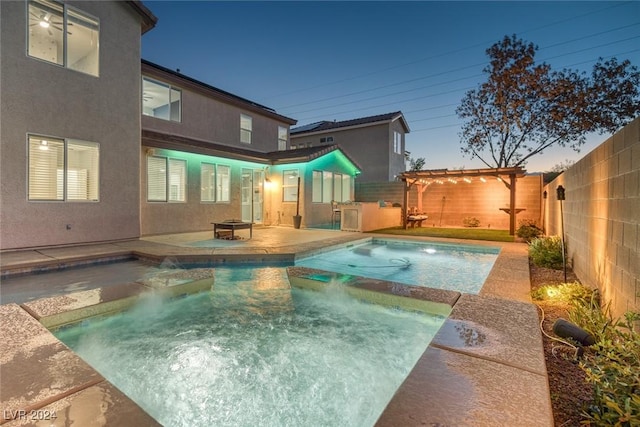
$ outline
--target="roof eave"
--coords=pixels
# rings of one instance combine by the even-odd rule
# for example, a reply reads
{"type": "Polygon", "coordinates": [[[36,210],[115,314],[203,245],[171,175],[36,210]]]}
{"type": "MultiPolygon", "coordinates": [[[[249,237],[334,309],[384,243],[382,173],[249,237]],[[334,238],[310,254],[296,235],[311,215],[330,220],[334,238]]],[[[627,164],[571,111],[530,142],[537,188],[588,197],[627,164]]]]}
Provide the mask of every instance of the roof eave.
{"type": "Polygon", "coordinates": [[[152,13],[150,9],[145,6],[140,0],[130,0],[126,2],[142,17],[141,24],[141,34],[144,34],[153,28],[154,28],[158,20],[158,18],[152,13]]]}

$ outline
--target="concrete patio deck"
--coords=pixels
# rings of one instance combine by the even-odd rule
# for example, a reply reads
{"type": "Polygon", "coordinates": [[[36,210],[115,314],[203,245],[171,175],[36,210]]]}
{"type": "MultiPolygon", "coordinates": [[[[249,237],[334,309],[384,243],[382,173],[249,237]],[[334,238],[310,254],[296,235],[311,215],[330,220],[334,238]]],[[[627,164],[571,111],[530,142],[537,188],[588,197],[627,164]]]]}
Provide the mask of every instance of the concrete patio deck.
{"type": "MultiPolygon", "coordinates": [[[[529,273],[526,244],[462,241],[463,243],[502,247],[501,252],[479,295],[458,294],[441,300],[452,306],[451,314],[378,420],[377,426],[407,426],[428,425],[451,426],[501,426],[505,425],[552,426],[553,420],[536,307],[529,300],[529,273]]],[[[38,419],[54,413],[59,418],[46,420],[46,425],[65,425],[73,421],[83,426],[96,425],[138,426],[159,424],[55,338],[38,320],[40,307],[51,310],[51,304],[40,299],[35,304],[0,304],[0,339],[5,344],[0,362],[0,425],[38,425],[38,419]]],[[[8,252],[0,253],[0,268],[3,276],[111,260],[137,258],[160,262],[167,258],[186,263],[206,263],[213,267],[230,262],[291,264],[296,257],[337,245],[345,245],[371,237],[398,237],[323,230],[299,230],[283,227],[256,227],[251,240],[213,241],[213,231],[148,237],[134,241],[8,252]]],[[[125,287],[105,294],[103,304],[139,293],[138,284],[134,288],[125,287]]],[[[362,279],[360,284],[376,292],[393,293],[394,288],[378,281],[362,279]]],[[[450,239],[414,238],[457,243],[450,239]]],[[[68,303],[74,296],[60,297],[68,303]]]]}

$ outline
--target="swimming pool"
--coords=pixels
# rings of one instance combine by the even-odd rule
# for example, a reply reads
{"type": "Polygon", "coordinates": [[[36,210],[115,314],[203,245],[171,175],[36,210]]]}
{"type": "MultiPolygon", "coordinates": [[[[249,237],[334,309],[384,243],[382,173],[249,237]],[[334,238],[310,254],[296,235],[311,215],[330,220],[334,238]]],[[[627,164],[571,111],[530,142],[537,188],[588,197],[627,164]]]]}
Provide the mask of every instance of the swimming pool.
{"type": "Polygon", "coordinates": [[[372,426],[444,321],[442,317],[430,316],[363,303],[347,296],[337,284],[330,285],[324,293],[291,288],[283,268],[234,268],[216,268],[213,291],[168,301],[152,297],[145,299],[132,310],[114,316],[88,320],[81,324],[55,331],[55,335],[164,425],[179,426],[242,425],[329,425],[372,426]]]}
{"type": "Polygon", "coordinates": [[[454,290],[467,293],[478,294],[500,251],[500,248],[483,246],[419,242],[390,239],[373,239],[368,242],[327,252],[323,252],[296,261],[297,266],[306,267],[346,274],[398,282],[409,285],[454,290]]]}

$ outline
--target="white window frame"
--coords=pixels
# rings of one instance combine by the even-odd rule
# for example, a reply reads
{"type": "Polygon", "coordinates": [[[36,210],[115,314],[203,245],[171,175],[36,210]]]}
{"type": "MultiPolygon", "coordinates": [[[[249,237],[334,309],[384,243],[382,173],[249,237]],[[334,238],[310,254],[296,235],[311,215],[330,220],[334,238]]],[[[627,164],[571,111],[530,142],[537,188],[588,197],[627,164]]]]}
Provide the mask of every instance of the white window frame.
{"type": "Polygon", "coordinates": [[[27,134],[28,171],[27,195],[28,201],[60,202],[99,202],[100,196],[100,143],[93,142],[44,136],[33,134],[27,134]]]}
{"type": "Polygon", "coordinates": [[[279,151],[283,151],[287,149],[288,135],[288,127],[278,126],[278,149],[279,151]]]}
{"type": "Polygon", "coordinates": [[[297,193],[298,178],[300,177],[300,173],[298,169],[288,169],[282,171],[282,192],[283,202],[296,202],[299,196],[297,193]]]}
{"type": "Polygon", "coordinates": [[[187,200],[187,177],[188,165],[186,160],[159,156],[147,156],[147,202],[154,202],[185,203],[187,200]],[[160,184],[152,180],[152,172],[154,179],[160,179],[160,184]]]}
{"type": "Polygon", "coordinates": [[[322,171],[316,170],[312,170],[312,203],[322,203],[322,171]]]}
{"type": "Polygon", "coordinates": [[[317,170],[312,170],[312,203],[330,203],[331,201],[342,202],[346,202],[351,200],[351,182],[352,178],[349,174],[317,170]]]}
{"type": "MultiPolygon", "coordinates": [[[[31,51],[31,37],[35,37],[35,33],[27,31],[27,57],[33,58],[92,76],[99,77],[100,71],[100,23],[99,19],[65,3],[54,0],[28,0],[26,4],[27,24],[35,19],[31,6],[44,10],[58,10],[61,16],[46,13],[39,23],[40,25],[33,24],[36,31],[45,31],[52,35],[59,31],[61,36],[58,42],[62,44],[61,59],[48,59],[44,53],[37,55],[31,51]],[[91,40],[91,45],[95,51],[94,55],[95,66],[87,67],[87,61],[82,61],[86,56],[74,63],[70,63],[70,53],[75,50],[70,45],[77,46],[74,39],[70,39],[74,29],[81,27],[95,31],[90,35],[96,38],[91,40]],[[62,19],[59,23],[52,19],[62,19]]],[[[50,39],[55,46],[54,39],[50,39]]]]}
{"type": "Polygon", "coordinates": [[[402,151],[402,135],[399,131],[394,131],[393,140],[394,153],[399,154],[403,154],[402,151]]]}
{"type": "Polygon", "coordinates": [[[226,203],[230,202],[230,198],[231,166],[227,165],[216,165],[216,201],[226,203]]]}
{"type": "Polygon", "coordinates": [[[200,175],[201,180],[200,185],[201,192],[200,193],[200,202],[216,202],[216,165],[212,163],[201,162],[200,175]]]}
{"type": "Polygon", "coordinates": [[[240,142],[248,144],[252,144],[252,117],[245,114],[240,114],[240,142]]]}
{"type": "Polygon", "coordinates": [[[352,178],[351,176],[347,174],[343,174],[342,181],[342,202],[346,202],[351,201],[351,187],[352,189],[351,182],[352,178]]]}
{"type": "Polygon", "coordinates": [[[168,83],[152,78],[146,76],[142,76],[142,92],[141,96],[142,114],[146,116],[168,121],[178,122],[178,123],[182,121],[182,90],[168,83]],[[151,97],[154,97],[162,95],[168,99],[168,103],[155,107],[157,108],[166,104],[167,108],[167,115],[155,115],[146,110],[145,103],[152,101],[151,97]],[[166,94],[154,94],[150,88],[148,93],[144,91],[145,82],[158,86],[167,90],[166,94]]]}

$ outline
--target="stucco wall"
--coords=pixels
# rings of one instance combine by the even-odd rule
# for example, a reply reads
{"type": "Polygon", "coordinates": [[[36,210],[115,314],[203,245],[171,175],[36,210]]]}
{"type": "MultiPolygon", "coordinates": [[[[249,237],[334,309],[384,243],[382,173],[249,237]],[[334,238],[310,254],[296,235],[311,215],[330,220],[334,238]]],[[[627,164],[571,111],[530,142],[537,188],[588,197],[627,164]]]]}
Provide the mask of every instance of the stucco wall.
{"type": "Polygon", "coordinates": [[[271,117],[260,114],[259,110],[253,110],[217,100],[210,96],[190,90],[186,85],[182,85],[180,79],[143,64],[143,74],[156,80],[171,84],[182,91],[181,107],[183,112],[181,122],[170,121],[147,116],[142,116],[142,128],[149,130],[196,139],[210,141],[214,143],[262,152],[278,151],[278,125],[289,129],[289,124],[271,117]],[[250,144],[240,142],[240,117],[242,113],[252,117],[252,140],[250,144]]]}
{"type": "Polygon", "coordinates": [[[548,235],[561,235],[560,203],[556,197],[556,189],[561,184],[565,189],[566,199],[563,203],[565,236],[568,258],[573,264],[574,271],[582,283],[601,290],[604,302],[611,301],[613,314],[619,316],[628,310],[640,310],[640,119],[639,117],[584,157],[545,188],[549,195],[546,204],[546,229],[548,235]]]}
{"type": "Polygon", "coordinates": [[[0,230],[0,249],[8,249],[134,238],[139,236],[139,190],[140,104],[138,95],[140,91],[140,19],[128,4],[112,2],[67,2],[100,20],[100,70],[99,77],[84,74],[30,57],[26,55],[27,13],[26,2],[4,1],[0,3],[1,13],[0,35],[2,56],[0,72],[1,99],[0,154],[1,207],[0,230]],[[27,137],[29,133],[52,137],[77,139],[100,143],[100,185],[99,202],[29,202],[27,191],[27,137]]]}
{"type": "Polygon", "coordinates": [[[393,129],[404,134],[400,120],[394,122],[363,126],[355,128],[336,129],[315,134],[291,135],[291,145],[321,146],[320,138],[330,136],[334,138],[332,144],[337,144],[362,167],[362,172],[358,177],[359,182],[379,182],[393,180],[398,173],[404,171],[404,155],[393,154],[393,129]]]}
{"type": "MultiPolygon", "coordinates": [[[[498,181],[494,177],[483,182],[475,178],[472,183],[459,182],[455,184],[446,181],[442,184],[431,184],[422,194],[422,206],[418,206],[417,188],[412,187],[409,193],[409,208],[417,207],[419,211],[426,214],[430,217],[422,226],[449,227],[461,227],[465,217],[476,217],[480,222],[480,227],[484,228],[509,229],[509,215],[499,209],[509,207],[509,191],[503,183],[498,181]]],[[[539,174],[517,179],[516,190],[516,208],[526,209],[516,216],[516,229],[521,220],[528,219],[541,225],[541,208],[542,178],[539,174]]],[[[403,204],[403,182],[385,183],[358,183],[356,185],[356,201],[372,201],[383,200],[403,204]]]]}

